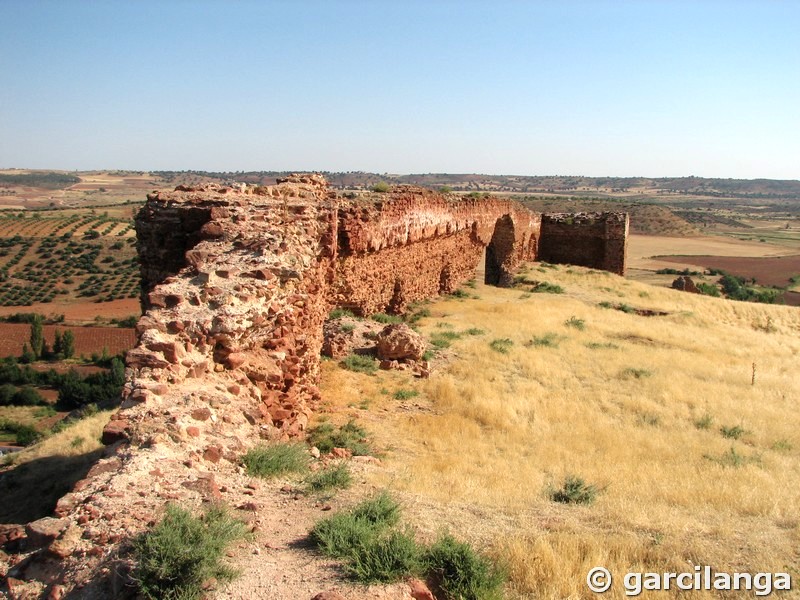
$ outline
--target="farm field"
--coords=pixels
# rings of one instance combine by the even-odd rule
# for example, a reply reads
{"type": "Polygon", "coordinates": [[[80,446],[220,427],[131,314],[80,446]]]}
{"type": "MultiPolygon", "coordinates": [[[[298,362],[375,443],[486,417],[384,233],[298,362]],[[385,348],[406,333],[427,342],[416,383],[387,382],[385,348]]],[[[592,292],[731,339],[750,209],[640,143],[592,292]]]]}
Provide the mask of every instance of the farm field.
{"type": "MultiPolygon", "coordinates": [[[[52,348],[56,330],[63,332],[68,330],[73,333],[75,344],[75,356],[82,356],[89,357],[93,354],[101,354],[105,348],[107,354],[112,356],[131,349],[135,345],[136,337],[134,329],[114,327],[73,327],[57,325],[43,325],[44,341],[52,348]]],[[[31,328],[29,324],[19,323],[0,323],[0,358],[9,356],[18,357],[22,354],[23,344],[29,341],[31,328]]]]}

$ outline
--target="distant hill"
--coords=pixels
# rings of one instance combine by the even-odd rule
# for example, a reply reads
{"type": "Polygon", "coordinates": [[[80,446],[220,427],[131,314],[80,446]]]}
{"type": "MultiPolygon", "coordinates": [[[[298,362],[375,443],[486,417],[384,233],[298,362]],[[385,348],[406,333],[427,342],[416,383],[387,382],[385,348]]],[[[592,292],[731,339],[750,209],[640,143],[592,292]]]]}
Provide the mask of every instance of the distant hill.
{"type": "MultiPolygon", "coordinates": [[[[742,179],[721,179],[694,177],[666,178],[624,177],[541,176],[486,175],[482,174],[419,174],[397,175],[354,171],[350,172],[322,172],[332,185],[339,188],[368,188],[381,181],[412,184],[436,189],[446,187],[456,191],[481,191],[535,194],[553,194],[617,196],[623,195],[633,198],[659,196],[686,196],[716,198],[737,198],[775,200],[800,200],[800,180],[742,179]]],[[[188,178],[204,178],[270,184],[276,178],[289,174],[281,171],[220,172],[190,171],[162,171],[153,173],[169,181],[181,182],[188,178]]]]}

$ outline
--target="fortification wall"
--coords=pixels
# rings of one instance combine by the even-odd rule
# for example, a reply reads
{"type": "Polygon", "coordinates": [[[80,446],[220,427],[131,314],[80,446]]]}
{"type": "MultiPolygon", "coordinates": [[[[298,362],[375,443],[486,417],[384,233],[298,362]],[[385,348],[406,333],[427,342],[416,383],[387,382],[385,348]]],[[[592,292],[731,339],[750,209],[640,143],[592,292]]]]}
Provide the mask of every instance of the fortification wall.
{"type": "Polygon", "coordinates": [[[539,247],[539,260],[559,264],[571,264],[605,270],[621,275],[625,275],[625,266],[629,220],[627,213],[560,213],[542,215],[541,236],[539,247]]]}

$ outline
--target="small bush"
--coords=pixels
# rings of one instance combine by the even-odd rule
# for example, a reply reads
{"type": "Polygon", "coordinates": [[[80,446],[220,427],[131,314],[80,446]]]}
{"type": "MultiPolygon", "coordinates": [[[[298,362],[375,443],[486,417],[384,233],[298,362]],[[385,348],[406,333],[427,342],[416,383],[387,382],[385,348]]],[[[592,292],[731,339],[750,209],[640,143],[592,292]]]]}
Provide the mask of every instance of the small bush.
{"type": "Polygon", "coordinates": [[[457,289],[455,290],[449,294],[450,297],[458,299],[464,299],[469,298],[472,296],[467,292],[461,289],[457,289]]]}
{"type": "Polygon", "coordinates": [[[235,578],[237,572],[222,564],[221,560],[229,544],[234,541],[246,537],[246,525],[231,517],[224,508],[218,506],[210,507],[202,517],[195,517],[188,511],[174,505],[168,505],[163,519],[151,530],[137,537],[133,543],[137,566],[134,577],[144,597],[155,600],[188,600],[202,597],[203,585],[213,578],[219,581],[228,581],[235,578]]]}
{"type": "Polygon", "coordinates": [[[785,439],[779,439],[771,445],[771,449],[775,451],[790,451],[793,449],[793,445],[789,441],[785,439]]]}
{"type": "Polygon", "coordinates": [[[564,322],[564,325],[582,331],[585,329],[585,320],[578,318],[572,315],[569,319],[564,322]]]}
{"type": "Polygon", "coordinates": [[[372,375],[377,371],[378,366],[372,357],[364,355],[350,354],[340,363],[341,366],[351,371],[372,375]]]}
{"type": "Polygon", "coordinates": [[[713,418],[710,414],[706,414],[693,422],[697,429],[704,430],[708,430],[711,426],[713,422],[713,418]]]}
{"type": "Polygon", "coordinates": [[[525,343],[525,347],[548,347],[557,348],[559,344],[559,336],[554,333],[547,333],[541,336],[536,336],[529,341],[525,343]]]}
{"type": "Polygon", "coordinates": [[[465,330],[463,333],[470,336],[477,336],[482,335],[486,332],[484,330],[477,328],[472,328],[465,330]]]}
{"type": "Polygon", "coordinates": [[[346,570],[353,578],[363,583],[373,583],[378,582],[391,583],[409,575],[419,575],[422,570],[422,552],[410,530],[394,530],[383,536],[373,536],[367,539],[356,552],[351,555],[346,570]]]}
{"type": "Polygon", "coordinates": [[[281,443],[269,446],[259,446],[247,452],[242,459],[250,475],[265,478],[270,478],[289,473],[306,471],[308,464],[308,454],[304,445],[297,443],[281,443]]]}
{"type": "Polygon", "coordinates": [[[349,511],[337,513],[330,517],[317,522],[310,534],[311,540],[325,555],[337,558],[349,558],[372,539],[398,522],[400,517],[400,511],[399,506],[387,493],[383,492],[375,497],[362,502],[349,511]]]}
{"type": "Polygon", "coordinates": [[[550,492],[550,499],[556,502],[571,504],[590,504],[594,502],[600,490],[594,485],[588,484],[580,477],[570,475],[565,478],[564,483],[561,488],[550,492]]]}
{"type": "Polygon", "coordinates": [[[340,331],[347,333],[354,331],[355,327],[355,325],[351,323],[345,323],[340,326],[340,331]]]}
{"type": "Polygon", "coordinates": [[[510,350],[513,345],[513,341],[508,338],[503,338],[499,339],[494,339],[490,344],[490,348],[498,353],[507,354],[510,350]]]}
{"type": "Polygon", "coordinates": [[[307,478],[306,483],[309,491],[317,493],[335,489],[347,489],[352,483],[352,477],[349,469],[346,463],[340,463],[336,465],[316,472],[307,478]]]}
{"type": "Polygon", "coordinates": [[[313,428],[309,432],[308,442],[319,449],[323,453],[329,453],[336,447],[348,449],[354,455],[369,455],[371,450],[366,442],[367,431],[358,425],[353,419],[338,429],[329,423],[323,423],[313,428]]]}
{"type": "Polygon", "coordinates": [[[586,347],[590,349],[617,349],[620,347],[614,343],[608,342],[601,343],[599,342],[591,342],[586,344],[586,347]]]}
{"type": "Polygon", "coordinates": [[[390,185],[386,182],[381,181],[375,184],[372,188],[372,192],[382,193],[386,193],[390,191],[390,185]]]}
{"type": "Polygon", "coordinates": [[[720,426],[720,432],[724,438],[737,440],[747,433],[748,433],[745,429],[738,425],[734,426],[720,426]]]}
{"type": "Polygon", "coordinates": [[[502,598],[502,587],[505,575],[489,561],[474,551],[470,545],[459,541],[449,535],[443,535],[426,551],[424,559],[425,566],[435,587],[445,598],[455,600],[490,600],[502,598]]]}
{"type": "Polygon", "coordinates": [[[394,399],[402,401],[411,399],[419,395],[419,392],[415,390],[408,390],[402,389],[396,391],[393,395],[394,399]]]}
{"type": "Polygon", "coordinates": [[[712,462],[714,462],[724,467],[739,468],[751,463],[760,464],[761,462],[761,457],[756,454],[748,456],[738,453],[733,445],[729,450],[718,457],[709,455],[704,455],[704,458],[712,462]]]}
{"type": "Polygon", "coordinates": [[[345,317],[355,318],[356,316],[351,310],[343,308],[336,308],[330,312],[329,317],[331,319],[336,319],[340,318],[345,317]]]}
{"type": "Polygon", "coordinates": [[[536,282],[529,291],[537,293],[564,294],[564,289],[559,285],[546,282],[536,282]]]}
{"type": "Polygon", "coordinates": [[[383,313],[377,313],[369,317],[373,320],[379,323],[386,324],[393,324],[402,322],[402,317],[395,315],[390,315],[383,313]]]}

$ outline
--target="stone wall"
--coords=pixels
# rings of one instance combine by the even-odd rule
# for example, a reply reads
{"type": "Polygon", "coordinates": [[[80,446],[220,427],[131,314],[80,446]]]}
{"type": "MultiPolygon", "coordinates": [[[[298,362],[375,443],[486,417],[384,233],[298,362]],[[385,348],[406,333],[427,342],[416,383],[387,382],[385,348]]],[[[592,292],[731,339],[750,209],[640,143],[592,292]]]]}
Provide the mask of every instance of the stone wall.
{"type": "Polygon", "coordinates": [[[605,270],[621,275],[625,274],[627,239],[629,227],[629,219],[626,213],[561,213],[542,215],[541,236],[538,256],[539,260],[559,264],[571,264],[605,270]]]}

